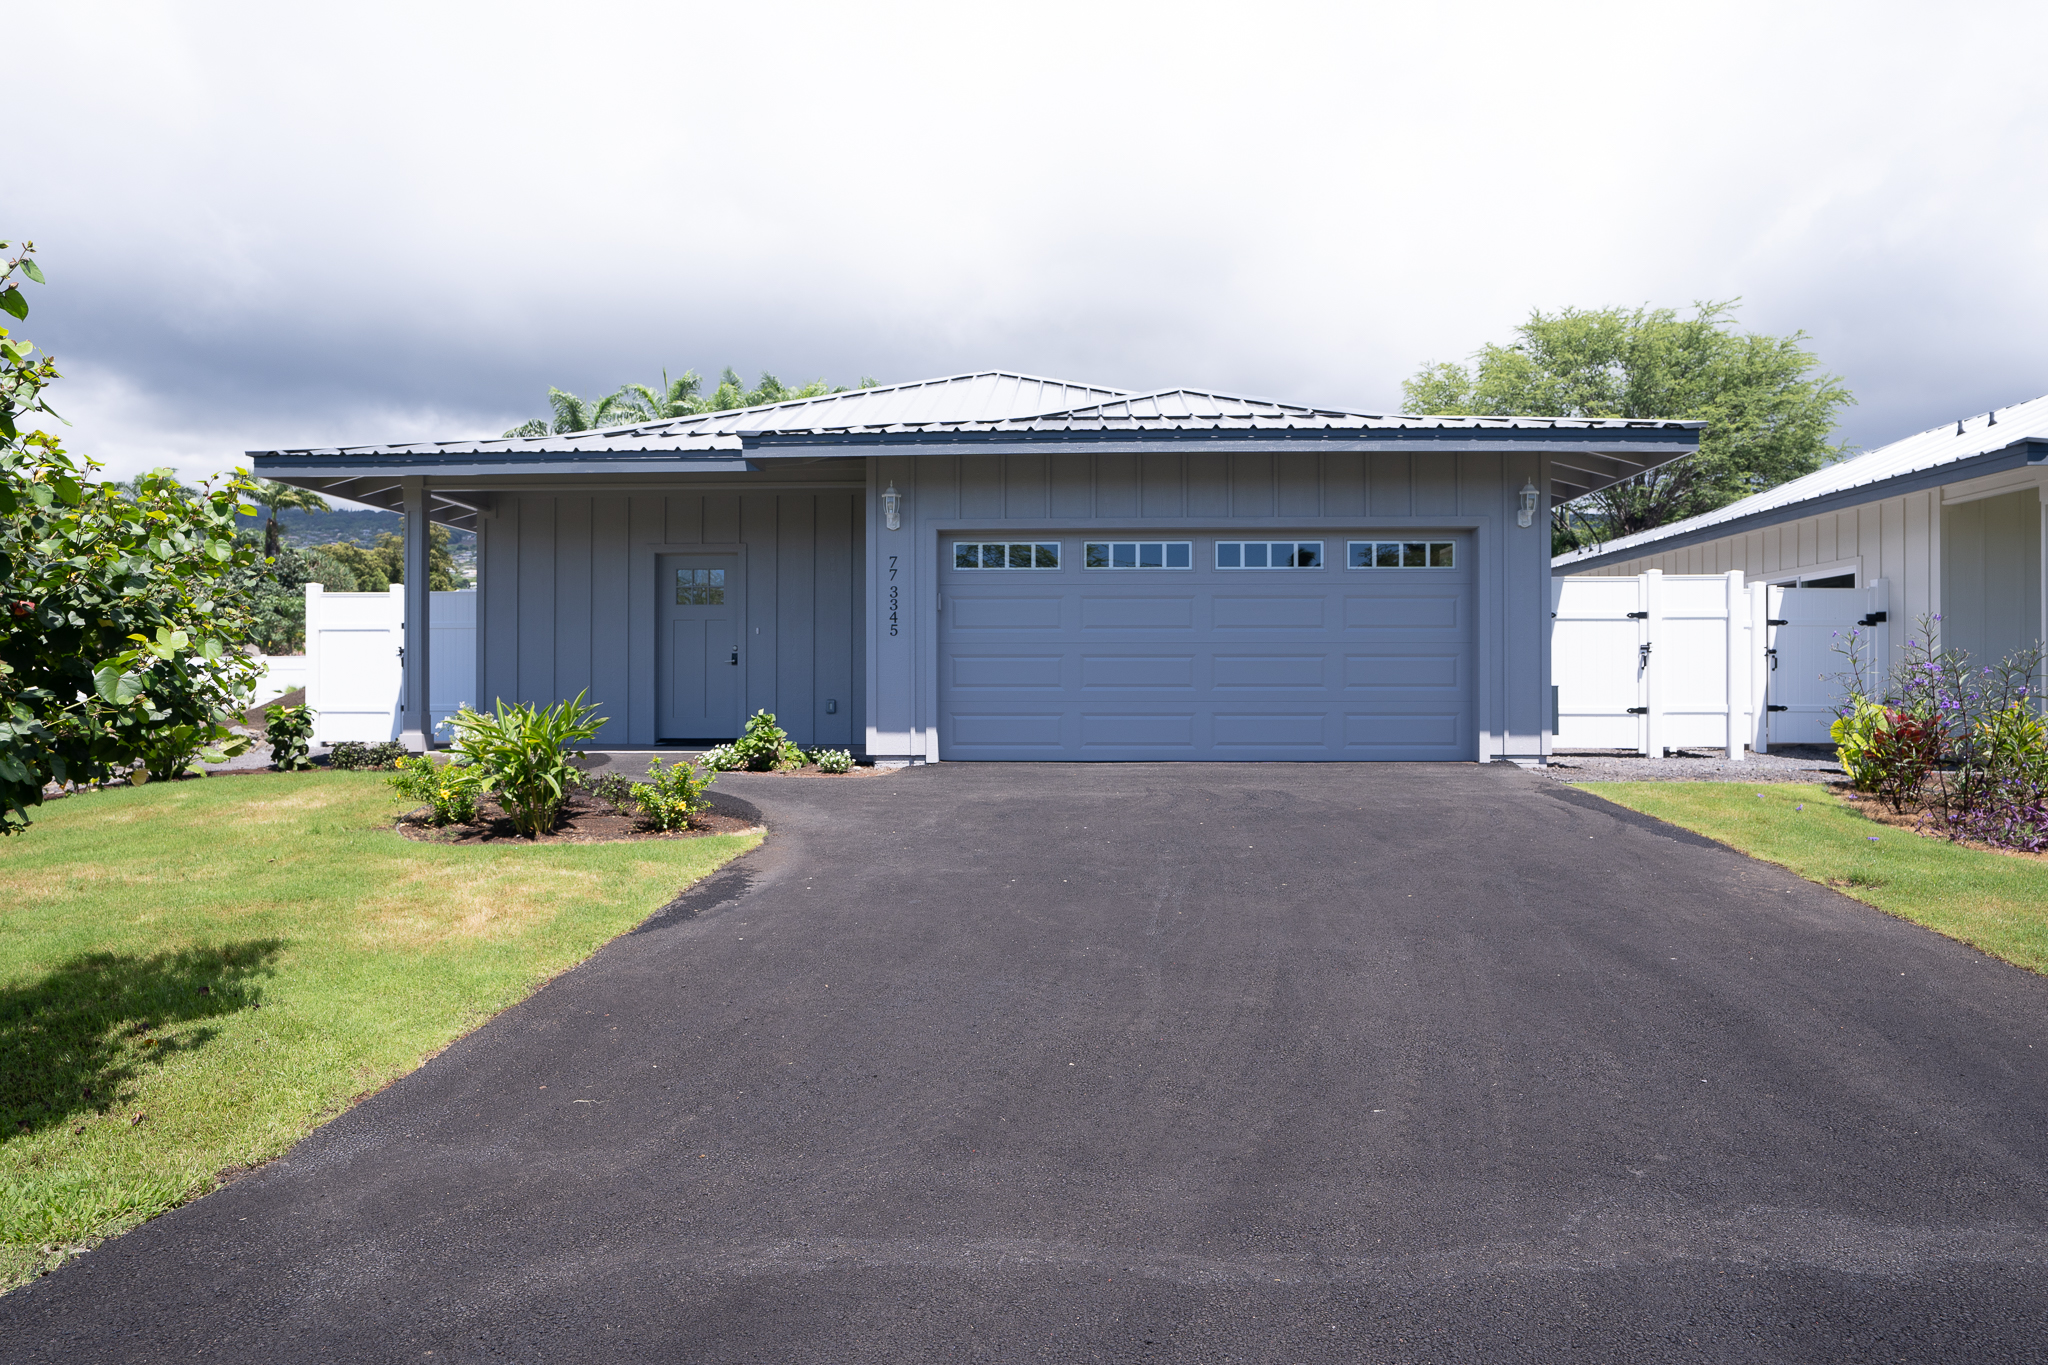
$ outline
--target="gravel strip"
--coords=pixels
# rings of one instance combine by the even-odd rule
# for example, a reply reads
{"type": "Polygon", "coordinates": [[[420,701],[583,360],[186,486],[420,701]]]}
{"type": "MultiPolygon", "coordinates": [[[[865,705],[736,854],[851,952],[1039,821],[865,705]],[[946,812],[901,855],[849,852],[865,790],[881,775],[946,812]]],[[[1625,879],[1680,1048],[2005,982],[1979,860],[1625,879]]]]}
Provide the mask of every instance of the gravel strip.
{"type": "Polygon", "coordinates": [[[1743,783],[1824,782],[1844,777],[1831,745],[1782,745],[1766,754],[1749,753],[1741,762],[1729,762],[1722,749],[1673,750],[1667,758],[1644,757],[1627,751],[1578,751],[1553,754],[1545,772],[1554,779],[1569,783],[1596,781],[1698,781],[1743,783]]]}

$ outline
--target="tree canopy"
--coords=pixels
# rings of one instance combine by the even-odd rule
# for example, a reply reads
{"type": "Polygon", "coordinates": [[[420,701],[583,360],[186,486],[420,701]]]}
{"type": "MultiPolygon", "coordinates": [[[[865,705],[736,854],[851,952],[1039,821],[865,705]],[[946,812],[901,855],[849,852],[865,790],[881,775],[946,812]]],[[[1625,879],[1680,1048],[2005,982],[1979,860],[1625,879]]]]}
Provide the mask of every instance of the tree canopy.
{"type": "MultiPolygon", "coordinates": [[[[734,369],[726,366],[717,385],[708,395],[702,392],[703,380],[693,369],[672,380],[664,368],[659,385],[629,383],[600,398],[586,400],[564,390],[551,387],[547,395],[552,417],[532,420],[504,433],[507,437],[528,437],[584,431],[606,426],[629,425],[794,400],[847,391],[847,386],[830,387],[822,378],[793,389],[765,371],[750,390],[734,369]]],[[[877,381],[864,377],[858,388],[877,387],[877,381]]]]}
{"type": "MultiPolygon", "coordinates": [[[[253,547],[237,543],[235,520],[252,485],[233,475],[192,490],[162,471],[142,476],[129,486],[92,478],[97,462],[68,454],[54,435],[20,428],[25,419],[52,412],[42,393],[59,376],[50,358],[0,327],[0,581],[6,585],[0,619],[0,833],[21,829],[49,783],[97,781],[144,765],[149,777],[176,777],[198,756],[220,761],[249,742],[233,729],[261,670],[244,650],[250,635],[249,613],[226,588],[227,577],[256,559],[253,547]]],[[[18,280],[43,281],[27,243],[0,267],[0,310],[20,321],[30,312],[18,280]]]]}
{"type": "Polygon", "coordinates": [[[1804,331],[1779,337],[1735,330],[1733,301],[1697,303],[1689,319],[1670,309],[1629,308],[1534,310],[1508,345],[1486,344],[1466,364],[1428,363],[1402,385],[1407,412],[1464,415],[1697,419],[1707,423],[1698,453],[1560,507],[1552,519],[1555,551],[1646,530],[1709,511],[1817,469],[1849,453],[1830,440],[1839,410],[1855,401],[1839,377],[1821,372],[1804,331]]]}

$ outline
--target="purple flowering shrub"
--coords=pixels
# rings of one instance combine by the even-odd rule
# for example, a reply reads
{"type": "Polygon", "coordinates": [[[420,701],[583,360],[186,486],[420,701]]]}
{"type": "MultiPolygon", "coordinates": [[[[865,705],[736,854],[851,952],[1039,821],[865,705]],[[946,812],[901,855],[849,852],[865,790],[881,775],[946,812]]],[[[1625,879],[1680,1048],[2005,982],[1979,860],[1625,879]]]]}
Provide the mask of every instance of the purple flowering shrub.
{"type": "MultiPolygon", "coordinates": [[[[1921,620],[1919,636],[1908,641],[1903,661],[1885,682],[1882,699],[1872,696],[1871,677],[1852,642],[1848,651],[1852,671],[1843,678],[1849,697],[1843,709],[1845,738],[1874,713],[1885,717],[1886,741],[1912,736],[1910,764],[1888,765],[1890,783],[1858,781],[1857,786],[1882,791],[1896,808],[1916,799],[1935,827],[1952,837],[2028,851],[2048,849],[2048,721],[2044,721],[2036,684],[2044,656],[2039,646],[2016,652],[1992,666],[1975,666],[1964,651],[1939,648],[1936,616],[1921,620]],[[1919,768],[1911,783],[1897,781],[1899,766],[1919,768]]],[[[1845,766],[1857,758],[1867,769],[1873,756],[1844,753],[1845,766]]]]}

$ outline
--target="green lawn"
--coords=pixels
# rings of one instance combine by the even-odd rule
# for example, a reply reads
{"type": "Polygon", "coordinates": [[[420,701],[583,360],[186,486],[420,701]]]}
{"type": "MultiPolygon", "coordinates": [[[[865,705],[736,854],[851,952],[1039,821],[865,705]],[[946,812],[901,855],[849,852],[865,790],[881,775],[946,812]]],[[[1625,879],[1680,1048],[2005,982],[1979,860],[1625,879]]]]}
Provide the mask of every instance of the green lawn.
{"type": "Polygon", "coordinates": [[[1700,834],[1824,884],[1886,912],[1913,921],[2030,970],[2048,974],[2048,861],[1973,849],[1872,821],[1821,786],[1677,782],[1673,783],[1585,783],[1581,789],[1700,834]]]}
{"type": "Polygon", "coordinates": [[[758,835],[610,844],[443,846],[406,841],[391,830],[395,801],[377,773],[225,776],[102,792],[47,804],[27,833],[0,841],[0,1292],[68,1253],[213,1188],[220,1174],[271,1159],[350,1103],[404,1073],[663,905],[680,889],[758,843],[758,835]]]}

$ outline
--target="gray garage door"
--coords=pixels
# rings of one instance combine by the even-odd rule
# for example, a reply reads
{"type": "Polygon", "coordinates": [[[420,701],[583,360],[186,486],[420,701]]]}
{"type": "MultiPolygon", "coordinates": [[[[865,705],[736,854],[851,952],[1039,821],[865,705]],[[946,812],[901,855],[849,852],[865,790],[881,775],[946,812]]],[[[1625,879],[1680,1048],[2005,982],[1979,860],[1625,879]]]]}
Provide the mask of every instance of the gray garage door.
{"type": "Polygon", "coordinates": [[[941,539],[940,757],[961,760],[1469,760],[1475,756],[1473,568],[1469,535],[1361,531],[1340,535],[1323,532],[1236,534],[967,533],[941,539]]]}

